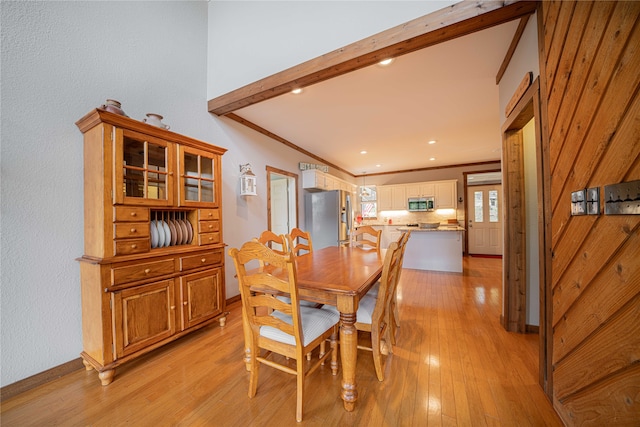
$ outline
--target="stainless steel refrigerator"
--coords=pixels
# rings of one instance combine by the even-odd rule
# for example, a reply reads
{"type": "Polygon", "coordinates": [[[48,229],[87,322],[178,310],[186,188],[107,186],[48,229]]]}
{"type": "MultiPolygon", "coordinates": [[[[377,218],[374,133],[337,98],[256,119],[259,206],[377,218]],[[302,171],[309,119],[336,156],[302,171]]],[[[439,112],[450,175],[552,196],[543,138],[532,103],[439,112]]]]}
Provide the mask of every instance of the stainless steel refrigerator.
{"type": "Polygon", "coordinates": [[[338,246],[348,243],[351,230],[353,213],[350,193],[342,190],[334,190],[305,194],[305,228],[311,235],[314,250],[330,246],[338,246]]]}

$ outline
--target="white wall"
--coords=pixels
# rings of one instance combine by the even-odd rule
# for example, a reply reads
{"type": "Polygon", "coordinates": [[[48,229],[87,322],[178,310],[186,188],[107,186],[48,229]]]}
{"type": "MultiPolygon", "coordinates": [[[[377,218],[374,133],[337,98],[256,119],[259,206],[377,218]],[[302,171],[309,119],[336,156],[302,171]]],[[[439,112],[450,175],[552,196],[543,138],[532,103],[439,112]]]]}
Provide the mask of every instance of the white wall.
{"type": "Polygon", "coordinates": [[[539,76],[538,47],[537,22],[537,13],[533,13],[530,17],[518,45],[504,74],[499,84],[499,103],[501,122],[502,125],[506,120],[505,109],[510,100],[526,73],[530,71],[533,73],[533,81],[539,76]]]}
{"type": "MultiPolygon", "coordinates": [[[[213,117],[205,109],[211,93],[221,93],[328,51],[443,7],[449,2],[323,2],[304,2],[304,6],[288,2],[212,2],[190,1],[134,2],[0,2],[1,68],[1,134],[0,291],[1,299],[0,386],[4,386],[77,358],[82,350],[79,266],[75,259],[83,253],[83,179],[82,134],[73,123],[109,98],[120,100],[127,115],[141,120],[148,111],[162,114],[172,130],[230,149],[223,158],[223,230],[226,243],[234,247],[266,228],[266,164],[296,173],[298,161],[311,162],[308,158],[233,122],[213,117]],[[238,197],[238,164],[251,162],[259,178],[259,195],[248,199],[238,197]],[[294,15],[308,18],[300,24],[290,20],[294,15]],[[214,65],[208,74],[207,61],[214,65]],[[243,16],[251,6],[251,16],[243,16]]],[[[233,266],[227,266],[227,297],[238,293],[233,277],[233,266]]]]}
{"type": "Polygon", "coordinates": [[[460,1],[234,1],[223,1],[213,0],[209,10],[210,28],[209,63],[208,72],[209,78],[208,97],[213,98],[339,48],[460,1]]]}
{"type": "MultiPolygon", "coordinates": [[[[535,179],[537,175],[535,153],[535,135],[533,126],[530,122],[526,131],[526,137],[524,157],[525,171],[528,176],[525,192],[526,201],[527,257],[526,265],[527,275],[527,325],[539,325],[539,295],[538,280],[539,258],[537,232],[537,199],[535,179]]],[[[499,85],[500,114],[502,118],[501,125],[506,121],[505,109],[526,72],[532,71],[534,81],[539,75],[537,21],[537,14],[533,14],[529,19],[517,48],[499,85]]]]}
{"type": "Polygon", "coordinates": [[[1,228],[1,349],[1,386],[8,384],[77,358],[82,349],[79,266],[75,259],[83,254],[83,167],[82,134],[73,123],[109,98],[121,100],[126,114],[141,120],[148,111],[163,114],[173,130],[201,139],[227,144],[218,125],[206,111],[207,2],[1,2],[2,63],[1,228]]]}

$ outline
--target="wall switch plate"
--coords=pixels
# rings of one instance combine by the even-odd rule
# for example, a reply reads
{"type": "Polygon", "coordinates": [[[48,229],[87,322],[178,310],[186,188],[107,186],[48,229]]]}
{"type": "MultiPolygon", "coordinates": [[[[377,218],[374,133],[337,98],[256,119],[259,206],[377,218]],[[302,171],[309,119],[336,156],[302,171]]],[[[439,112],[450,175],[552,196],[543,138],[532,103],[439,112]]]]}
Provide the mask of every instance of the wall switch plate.
{"type": "Polygon", "coordinates": [[[571,197],[571,216],[582,215],[586,215],[587,213],[586,190],[581,190],[572,192],[571,197]]]}
{"type": "Polygon", "coordinates": [[[593,187],[586,190],[587,214],[592,215],[600,215],[600,194],[599,187],[593,187]]]}
{"type": "Polygon", "coordinates": [[[604,186],[605,212],[606,215],[640,215],[640,180],[608,185],[604,186]]]}

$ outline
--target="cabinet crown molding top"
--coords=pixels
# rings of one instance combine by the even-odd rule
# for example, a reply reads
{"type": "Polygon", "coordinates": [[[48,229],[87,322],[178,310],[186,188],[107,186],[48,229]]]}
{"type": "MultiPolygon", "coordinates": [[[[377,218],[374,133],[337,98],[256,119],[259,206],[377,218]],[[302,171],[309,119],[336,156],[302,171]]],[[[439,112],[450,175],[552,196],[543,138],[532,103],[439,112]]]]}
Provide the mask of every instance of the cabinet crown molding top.
{"type": "Polygon", "coordinates": [[[228,149],[213,145],[203,141],[183,135],[124,116],[106,111],[99,108],[92,110],[74,124],[84,133],[90,129],[101,123],[106,123],[117,127],[139,132],[166,140],[195,148],[207,150],[221,155],[225,153],[228,149]]]}

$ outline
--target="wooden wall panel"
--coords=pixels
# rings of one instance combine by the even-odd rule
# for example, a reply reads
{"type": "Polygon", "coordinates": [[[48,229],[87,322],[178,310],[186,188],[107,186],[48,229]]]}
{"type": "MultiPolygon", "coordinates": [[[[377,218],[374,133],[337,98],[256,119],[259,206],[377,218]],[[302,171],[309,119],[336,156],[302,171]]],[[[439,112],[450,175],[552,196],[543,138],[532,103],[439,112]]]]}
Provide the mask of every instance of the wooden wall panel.
{"type": "Polygon", "coordinates": [[[541,70],[544,70],[547,110],[551,193],[553,346],[552,350],[554,406],[567,425],[632,425],[640,420],[640,271],[640,216],[570,216],[570,193],[583,188],[599,187],[603,198],[604,185],[640,179],[640,2],[580,1],[575,2],[542,2],[540,11],[543,17],[541,70]]]}
{"type": "MultiPolygon", "coordinates": [[[[549,122],[549,128],[553,130],[558,111],[565,97],[565,90],[572,74],[579,47],[583,45],[582,37],[584,30],[587,26],[587,23],[591,14],[586,11],[582,11],[582,13],[577,13],[570,23],[571,27],[568,31],[574,34],[580,34],[580,37],[576,36],[565,41],[565,49],[561,50],[561,56],[551,82],[554,91],[550,93],[548,109],[550,116],[554,118],[554,122],[549,122]]],[[[546,78],[550,78],[548,69],[546,78]]],[[[585,45],[588,45],[588,41],[586,41],[585,45]]]]}
{"type": "Polygon", "coordinates": [[[592,389],[586,390],[563,403],[564,414],[563,421],[570,426],[638,426],[638,395],[640,391],[640,364],[636,364],[627,371],[616,374],[594,385],[592,389]]]}

